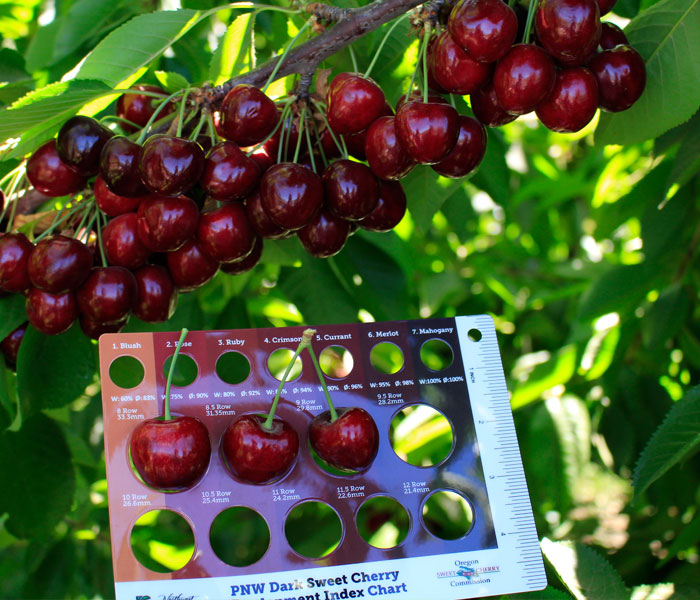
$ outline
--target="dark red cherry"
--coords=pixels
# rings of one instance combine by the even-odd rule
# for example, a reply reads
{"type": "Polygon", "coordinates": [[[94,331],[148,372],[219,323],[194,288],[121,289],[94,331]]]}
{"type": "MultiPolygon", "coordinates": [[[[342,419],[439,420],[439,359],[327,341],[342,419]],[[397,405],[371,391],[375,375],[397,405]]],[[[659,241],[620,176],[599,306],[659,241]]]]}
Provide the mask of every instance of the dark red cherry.
{"type": "Polygon", "coordinates": [[[262,179],[260,189],[262,205],[265,212],[278,226],[291,231],[299,229],[311,221],[323,204],[323,185],[320,177],[311,170],[299,164],[285,162],[273,166],[265,174],[262,179]]]}
{"type": "Polygon", "coordinates": [[[378,203],[374,210],[366,217],[359,222],[360,227],[368,230],[380,232],[387,232],[392,230],[401,221],[405,214],[407,203],[405,193],[401,184],[397,181],[381,181],[381,189],[378,203]]]}
{"type": "MultiPolygon", "coordinates": [[[[167,96],[166,92],[161,88],[156,86],[144,84],[144,85],[131,86],[133,90],[144,91],[163,95],[161,99],[149,95],[130,93],[125,93],[117,99],[116,112],[117,116],[136,124],[141,128],[147,124],[157,107],[167,96]]],[[[168,103],[168,105],[161,110],[158,117],[160,119],[173,111],[175,107],[172,103],[168,103]]],[[[130,133],[137,131],[137,128],[125,123],[120,125],[125,132],[130,133]]]]}
{"type": "Polygon", "coordinates": [[[334,132],[345,135],[356,133],[365,129],[377,118],[382,114],[386,100],[383,92],[379,86],[370,78],[355,74],[347,74],[340,84],[332,85],[327,95],[327,114],[329,123],[334,132]]]}
{"type": "Polygon", "coordinates": [[[33,285],[41,290],[55,294],[59,294],[77,289],[88,276],[93,264],[93,255],[85,244],[73,238],[60,235],[54,235],[38,241],[29,258],[28,269],[28,274],[33,285]]]}
{"type": "Polygon", "coordinates": [[[515,120],[518,116],[505,111],[499,102],[492,82],[470,96],[470,100],[473,111],[478,120],[488,127],[499,127],[515,120]]]}
{"type": "Polygon", "coordinates": [[[164,196],[151,196],[143,200],[139,206],[138,213],[138,231],[139,237],[144,245],[154,252],[166,252],[178,249],[188,240],[194,237],[199,219],[199,209],[193,200],[185,196],[181,196],[173,198],[164,196]]]}
{"type": "MultiPolygon", "coordinates": [[[[114,193],[108,188],[101,175],[98,175],[94,184],[94,190],[95,200],[99,208],[108,216],[113,217],[136,211],[141,202],[146,196],[131,196],[133,197],[120,196],[114,193]]],[[[147,192],[144,187],[145,194],[147,192]]]]}
{"type": "Polygon", "coordinates": [[[28,271],[29,258],[33,250],[34,246],[23,233],[7,233],[0,236],[0,291],[11,293],[23,293],[31,287],[31,283],[28,271]]]}
{"type": "Polygon", "coordinates": [[[453,40],[448,31],[444,31],[435,41],[429,58],[430,70],[435,80],[444,91],[451,93],[455,93],[463,95],[472,93],[484,85],[490,78],[492,71],[492,66],[488,63],[477,61],[468,54],[453,40]]]}
{"type": "Polygon", "coordinates": [[[245,205],[248,219],[253,228],[259,236],[268,239],[280,239],[290,235],[290,231],[277,225],[264,210],[260,193],[258,189],[247,197],[245,205]]]}
{"type": "Polygon", "coordinates": [[[26,296],[26,311],[29,322],[39,331],[48,335],[56,335],[67,331],[78,317],[78,308],[73,291],[60,294],[53,294],[33,287],[26,296]]]}
{"type": "Polygon", "coordinates": [[[399,141],[409,155],[417,162],[425,164],[434,164],[443,159],[453,148],[457,140],[459,132],[458,112],[451,105],[439,103],[407,102],[398,110],[395,121],[396,132],[399,141]]]}
{"type": "Polygon", "coordinates": [[[590,57],[594,54],[601,34],[601,27],[599,10],[595,0],[540,0],[535,15],[535,29],[538,41],[551,56],[562,65],[573,66],[585,64],[590,57]]]}
{"type": "MultiPolygon", "coordinates": [[[[396,104],[396,111],[397,113],[407,101],[416,102],[423,102],[424,97],[423,93],[415,90],[409,94],[404,94],[399,97],[396,104]]],[[[428,103],[436,103],[449,104],[448,100],[439,94],[433,93],[428,93],[428,103]]],[[[385,116],[391,116],[390,114],[385,116]]]]}
{"type": "Polygon", "coordinates": [[[221,129],[225,138],[235,142],[242,147],[255,145],[263,141],[275,128],[279,120],[279,114],[273,101],[259,89],[251,85],[245,84],[239,84],[229,91],[222,102],[221,113],[221,129]]]}
{"type": "Polygon", "coordinates": [[[197,237],[201,249],[218,262],[231,262],[245,258],[252,250],[257,236],[255,231],[248,220],[245,207],[238,203],[228,203],[219,208],[205,212],[201,215],[197,231],[197,237]]]}
{"type": "Polygon", "coordinates": [[[616,112],[625,110],[634,104],[643,93],[646,83],[646,67],[644,61],[637,51],[629,46],[616,46],[615,48],[598,53],[590,62],[588,66],[598,81],[600,95],[599,106],[610,112],[616,112]]]}
{"type": "Polygon", "coordinates": [[[623,30],[612,22],[603,22],[601,25],[601,36],[599,42],[599,46],[604,50],[611,49],[618,45],[629,45],[627,38],[623,30]]]}
{"type": "Polygon", "coordinates": [[[141,151],[140,145],[123,136],[115,136],[105,144],[100,157],[100,174],[109,190],[115,194],[126,197],[140,197],[147,193],[147,189],[142,183],[139,168],[139,159],[141,151]]]}
{"type": "Polygon", "coordinates": [[[47,196],[58,197],[71,194],[79,191],[85,187],[86,179],[73,170],[61,160],[56,149],[56,140],[50,140],[37,149],[28,160],[26,174],[29,181],[36,190],[47,196]]]}
{"type": "Polygon", "coordinates": [[[229,275],[237,275],[248,271],[255,267],[261,259],[263,247],[263,238],[256,236],[253,249],[245,258],[229,263],[223,263],[219,266],[221,271],[229,275]]]}
{"type": "Polygon", "coordinates": [[[205,159],[204,153],[200,145],[196,142],[163,134],[159,134],[149,137],[143,145],[139,159],[139,169],[143,183],[151,192],[168,196],[177,196],[186,192],[196,184],[203,171],[205,159]]]}
{"type": "Polygon", "coordinates": [[[558,71],[554,87],[548,96],[538,105],[536,113],[541,122],[548,128],[554,131],[570,133],[578,131],[590,122],[598,108],[599,96],[598,86],[595,76],[587,69],[583,67],[573,67],[558,71]]]}
{"type": "Polygon", "coordinates": [[[108,140],[113,137],[113,133],[93,118],[79,115],[73,117],[66,121],[59,131],[56,144],[58,154],[63,162],[81,175],[88,177],[96,175],[99,170],[101,153],[108,140]]]}
{"type": "Polygon", "coordinates": [[[253,191],[261,176],[261,170],[255,161],[244,153],[235,142],[222,142],[212,147],[207,156],[203,173],[199,183],[206,193],[213,198],[224,201],[243,198],[253,191]]]}
{"type": "Polygon", "coordinates": [[[332,163],[325,169],[322,177],[324,189],[324,196],[326,205],[332,213],[341,218],[349,220],[359,220],[365,217],[373,210],[377,203],[380,189],[379,181],[370,168],[362,163],[342,159],[332,163]]]}
{"type": "Polygon", "coordinates": [[[519,44],[512,47],[510,51],[499,61],[494,72],[493,85],[498,102],[506,111],[516,115],[521,115],[533,111],[541,100],[549,93],[553,86],[556,72],[554,63],[548,54],[541,48],[532,44],[519,44]]]}
{"type": "Polygon", "coordinates": [[[88,278],[76,292],[76,298],[81,313],[88,319],[100,324],[117,323],[130,314],[137,300],[137,285],[133,274],[127,268],[116,266],[97,267],[92,270],[88,278]]]}
{"type": "Polygon", "coordinates": [[[121,215],[111,220],[102,230],[102,240],[107,260],[110,265],[125,267],[132,270],[145,264],[151,252],[140,240],[137,229],[138,217],[134,212],[121,215]]]}
{"type": "Polygon", "coordinates": [[[128,322],[129,318],[128,316],[114,323],[100,323],[91,320],[84,315],[80,315],[79,322],[81,329],[87,338],[98,339],[101,335],[109,333],[118,333],[125,327],[128,322]]]}
{"type": "Polygon", "coordinates": [[[137,301],[133,308],[133,314],[140,319],[147,322],[165,322],[174,314],[177,304],[178,294],[169,272],[165,267],[158,265],[146,265],[133,272],[137,285],[137,301]]]}
{"type": "Polygon", "coordinates": [[[494,62],[501,58],[507,52],[514,42],[518,27],[517,19],[514,11],[505,3],[500,0],[460,0],[453,9],[449,16],[448,26],[450,34],[456,43],[460,45],[473,59],[485,62],[494,62]]]}
{"type": "Polygon", "coordinates": [[[25,334],[28,323],[25,322],[10,333],[0,343],[0,349],[3,353],[6,365],[13,370],[16,368],[18,354],[21,343],[25,334]]]}
{"type": "Polygon", "coordinates": [[[618,0],[595,0],[599,8],[599,12],[601,17],[606,14],[610,12],[615,5],[618,0]]]}
{"type": "Polygon", "coordinates": [[[204,252],[199,242],[195,240],[190,240],[179,249],[167,254],[167,262],[174,284],[182,291],[190,291],[204,285],[216,275],[219,266],[219,262],[204,252]]]}
{"type": "Polygon", "coordinates": [[[333,214],[324,208],[315,216],[311,222],[297,232],[297,236],[306,250],[313,256],[320,258],[326,258],[337,254],[343,247],[349,235],[350,222],[333,214]]]}
{"type": "Polygon", "coordinates": [[[448,155],[439,163],[432,165],[432,169],[441,175],[451,178],[461,178],[472,172],[481,162],[486,151],[487,137],[485,127],[477,120],[469,116],[459,115],[460,127],[458,141],[448,155]]]}
{"type": "Polygon", "coordinates": [[[395,128],[395,117],[380,117],[368,128],[365,145],[366,158],[372,171],[379,177],[383,179],[399,179],[405,177],[414,167],[416,163],[406,151],[398,140],[395,128]]]}

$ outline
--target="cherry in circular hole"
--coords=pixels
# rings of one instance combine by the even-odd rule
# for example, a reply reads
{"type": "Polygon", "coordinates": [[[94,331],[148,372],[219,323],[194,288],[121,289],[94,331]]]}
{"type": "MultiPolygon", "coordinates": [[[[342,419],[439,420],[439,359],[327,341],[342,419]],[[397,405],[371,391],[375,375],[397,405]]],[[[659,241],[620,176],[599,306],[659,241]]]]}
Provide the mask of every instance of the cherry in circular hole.
{"type": "Polygon", "coordinates": [[[82,190],[86,183],[86,178],[72,169],[61,160],[57,152],[55,140],[50,140],[38,148],[31,156],[28,161],[26,174],[29,181],[35,189],[46,196],[57,197],[68,195],[82,190]]]}
{"type": "Polygon", "coordinates": [[[539,119],[550,130],[569,133],[579,131],[591,121],[598,107],[599,99],[598,83],[595,77],[586,67],[573,67],[558,71],[554,87],[550,93],[538,106],[536,112],[539,119]]]}

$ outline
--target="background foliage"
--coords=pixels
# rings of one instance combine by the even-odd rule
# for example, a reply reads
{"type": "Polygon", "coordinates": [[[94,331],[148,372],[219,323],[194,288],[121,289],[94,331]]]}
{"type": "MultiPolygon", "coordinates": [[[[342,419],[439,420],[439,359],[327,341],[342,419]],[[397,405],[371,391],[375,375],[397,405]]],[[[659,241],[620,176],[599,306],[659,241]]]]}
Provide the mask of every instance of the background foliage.
{"type": "MultiPolygon", "coordinates": [[[[632,19],[625,32],[648,63],[648,89],[632,110],[616,115],[605,114],[578,135],[554,135],[527,116],[489,134],[487,155],[479,171],[467,182],[442,179],[426,168],[416,169],[406,182],[410,213],[392,234],[356,233],[339,255],[324,261],[309,258],[295,239],[267,244],[261,265],[236,279],[221,274],[198,292],[182,296],[175,318],[158,329],[208,329],[395,319],[489,313],[495,318],[535,514],[551,585],[541,598],[697,598],[700,590],[700,463],[696,454],[700,442],[700,322],[698,253],[700,242],[700,3],[696,0],[618,0],[615,18],[632,19]]],[[[4,140],[2,174],[53,134],[69,115],[113,113],[116,89],[140,80],[176,89],[185,83],[221,82],[250,67],[252,28],[259,63],[281,49],[300,27],[304,18],[266,12],[255,18],[207,0],[183,0],[181,4],[117,0],[3,0],[0,5],[0,140],[4,140]]],[[[16,375],[0,363],[0,595],[4,598],[108,598],[113,596],[96,347],[75,328],[53,339],[30,329],[23,343],[16,375]]],[[[417,50],[404,21],[393,33],[373,74],[393,103],[405,91],[417,50]]],[[[24,321],[22,298],[0,297],[0,338],[24,321]]],[[[367,66],[387,26],[354,44],[361,69],[367,66]]],[[[346,51],[324,64],[336,72],[352,68],[346,51]]],[[[132,318],[128,330],[154,329],[132,318]]],[[[272,87],[279,94],[293,82],[281,80],[272,87]]]]}

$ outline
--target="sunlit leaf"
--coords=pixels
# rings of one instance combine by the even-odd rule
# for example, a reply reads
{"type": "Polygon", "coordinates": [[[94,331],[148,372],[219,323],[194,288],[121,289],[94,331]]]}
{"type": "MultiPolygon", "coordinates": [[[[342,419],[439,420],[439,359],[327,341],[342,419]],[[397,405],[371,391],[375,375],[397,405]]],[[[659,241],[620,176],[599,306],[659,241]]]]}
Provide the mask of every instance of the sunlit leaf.
{"type": "Polygon", "coordinates": [[[211,59],[209,74],[209,78],[214,85],[218,85],[243,72],[250,69],[251,65],[252,34],[255,20],[254,12],[237,16],[227,29],[211,59]]]}
{"type": "Polygon", "coordinates": [[[564,384],[574,375],[576,366],[577,346],[572,344],[562,348],[546,362],[536,365],[523,381],[518,381],[512,393],[511,404],[514,410],[542,397],[543,393],[557,385],[564,384]]]}

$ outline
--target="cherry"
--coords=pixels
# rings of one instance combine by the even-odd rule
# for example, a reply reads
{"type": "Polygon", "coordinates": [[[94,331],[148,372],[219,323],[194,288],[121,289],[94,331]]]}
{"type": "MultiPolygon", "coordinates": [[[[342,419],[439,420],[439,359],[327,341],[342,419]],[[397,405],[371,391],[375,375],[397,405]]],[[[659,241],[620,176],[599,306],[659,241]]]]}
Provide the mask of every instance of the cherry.
{"type": "Polygon", "coordinates": [[[499,127],[515,120],[518,116],[505,111],[499,102],[492,82],[470,96],[470,100],[473,111],[478,120],[488,127],[499,127]]]}
{"type": "Polygon", "coordinates": [[[349,220],[360,220],[369,214],[374,208],[378,200],[380,185],[378,180],[370,168],[363,164],[345,159],[341,159],[332,163],[326,167],[322,176],[326,206],[338,217],[349,220]]]}
{"type": "Polygon", "coordinates": [[[384,232],[391,231],[401,221],[405,214],[407,202],[406,198],[402,185],[396,181],[382,181],[379,199],[376,207],[370,214],[359,222],[360,227],[371,231],[384,232]]]}
{"type": "Polygon", "coordinates": [[[262,207],[272,220],[278,226],[291,231],[299,229],[311,221],[320,208],[323,202],[323,185],[320,177],[311,170],[301,165],[294,163],[284,162],[273,166],[265,174],[262,179],[260,189],[262,207]]]}
{"type": "Polygon", "coordinates": [[[100,156],[104,146],[113,135],[111,131],[92,118],[78,115],[71,118],[63,124],[58,134],[56,144],[58,154],[63,162],[81,175],[88,177],[96,175],[99,170],[100,156]]]}
{"type": "Polygon", "coordinates": [[[166,252],[175,250],[181,247],[184,243],[195,235],[199,216],[199,209],[193,200],[185,196],[172,198],[164,196],[151,196],[142,201],[138,210],[138,234],[141,241],[146,247],[155,252],[166,252]]]}
{"type": "Polygon", "coordinates": [[[600,16],[602,16],[610,12],[615,5],[618,0],[596,0],[597,6],[598,4],[600,16]]]}
{"type": "Polygon", "coordinates": [[[109,190],[115,194],[126,197],[140,197],[148,192],[143,184],[139,169],[139,159],[142,149],[140,145],[122,136],[115,136],[105,144],[100,157],[100,174],[109,190]]]}
{"type": "Polygon", "coordinates": [[[255,231],[248,220],[245,207],[238,203],[228,203],[219,208],[206,212],[201,215],[197,231],[197,237],[201,249],[218,262],[231,262],[245,258],[252,250],[257,236],[255,231]]]}
{"type": "Polygon", "coordinates": [[[646,84],[646,67],[644,61],[637,51],[629,46],[618,46],[614,48],[600,52],[591,60],[588,66],[598,81],[600,96],[600,107],[611,112],[626,110],[636,102],[643,92],[646,84]]]}
{"type": "Polygon", "coordinates": [[[459,115],[460,128],[458,140],[455,146],[443,160],[432,166],[432,169],[441,175],[452,178],[461,178],[472,172],[481,162],[485,154],[487,141],[486,131],[483,125],[477,120],[469,116],[459,115]]]}
{"type": "Polygon", "coordinates": [[[0,291],[12,293],[23,293],[31,287],[31,283],[28,272],[28,266],[29,258],[34,248],[32,244],[23,233],[7,233],[0,236],[0,291]]]}
{"type": "MultiPolygon", "coordinates": [[[[415,89],[414,91],[409,94],[404,94],[400,96],[396,104],[396,112],[398,112],[403,105],[408,101],[415,102],[423,102],[423,94],[415,89]]],[[[449,102],[441,95],[433,93],[428,93],[428,103],[436,103],[449,104],[449,102]]],[[[389,117],[393,115],[385,115],[389,117]]]]}
{"type": "Polygon", "coordinates": [[[31,156],[27,162],[27,169],[26,174],[29,181],[36,190],[47,196],[56,197],[72,194],[81,190],[86,185],[86,179],[73,170],[61,160],[56,149],[56,140],[50,140],[38,148],[31,156]]]}
{"type": "Polygon", "coordinates": [[[16,368],[18,352],[27,328],[28,323],[25,322],[10,333],[0,343],[0,349],[3,353],[6,365],[13,370],[16,368]]]}
{"type": "Polygon", "coordinates": [[[383,91],[371,78],[355,74],[345,73],[339,84],[333,81],[327,95],[327,114],[329,123],[334,132],[345,135],[359,132],[365,129],[377,118],[381,115],[386,101],[383,91]]]}
{"type": "Polygon", "coordinates": [[[200,243],[194,240],[189,240],[185,245],[175,251],[168,253],[167,262],[173,281],[180,291],[190,291],[204,285],[216,275],[219,265],[218,261],[210,257],[202,248],[200,243]]]}
{"type": "Polygon", "coordinates": [[[266,416],[254,414],[244,414],[233,420],[226,429],[221,440],[221,450],[227,467],[235,477],[244,482],[255,484],[266,484],[278,481],[292,469],[298,454],[299,441],[297,432],[283,419],[274,418],[269,428],[265,426],[266,416]]]}
{"type": "Polygon", "coordinates": [[[131,313],[137,299],[137,285],[133,274],[128,269],[119,266],[95,267],[85,282],[76,292],[76,297],[81,313],[88,319],[100,324],[109,324],[119,322],[131,313]]]}
{"type": "Polygon", "coordinates": [[[85,244],[73,238],[60,235],[54,235],[38,241],[30,255],[28,265],[28,274],[33,285],[41,290],[55,294],[59,294],[77,289],[89,275],[93,262],[93,255],[85,244]]]}
{"type": "Polygon", "coordinates": [[[603,50],[607,50],[613,48],[618,45],[629,45],[627,38],[623,30],[612,22],[603,22],[601,25],[601,36],[599,41],[599,45],[603,50]]]}
{"type": "Polygon", "coordinates": [[[548,54],[540,47],[530,44],[519,44],[512,47],[510,51],[499,61],[495,69],[493,81],[495,93],[499,103],[506,111],[516,115],[521,115],[533,111],[541,100],[549,93],[553,86],[556,73],[554,63],[548,54]]]}
{"type": "Polygon", "coordinates": [[[100,323],[91,320],[84,315],[80,315],[79,322],[82,331],[88,338],[95,339],[99,339],[100,336],[107,333],[118,333],[125,327],[128,322],[128,316],[121,320],[114,323],[100,323]]]}
{"type": "Polygon", "coordinates": [[[443,159],[453,148],[457,140],[459,132],[459,123],[457,111],[449,104],[410,101],[406,103],[398,110],[395,122],[396,132],[399,141],[413,159],[417,162],[425,164],[434,164],[443,159]]]}
{"type": "Polygon", "coordinates": [[[395,117],[381,117],[374,121],[367,131],[365,146],[366,157],[370,167],[377,176],[383,179],[399,179],[405,177],[414,167],[416,163],[408,154],[397,138],[395,127],[395,117]]]}
{"type": "Polygon", "coordinates": [[[492,71],[492,66],[488,63],[477,61],[468,54],[453,40],[448,31],[443,31],[432,46],[432,51],[429,55],[430,70],[435,80],[443,90],[450,93],[465,94],[471,94],[485,84],[490,78],[492,71]]]}
{"type": "Polygon", "coordinates": [[[517,19],[514,11],[506,4],[500,0],[460,0],[451,11],[448,22],[449,33],[457,44],[461,46],[473,59],[485,62],[494,62],[504,56],[514,42],[518,27],[517,19]]]}
{"type": "Polygon", "coordinates": [[[139,159],[139,169],[143,183],[151,192],[168,196],[177,196],[186,192],[196,184],[200,177],[204,167],[205,157],[202,148],[197,142],[164,134],[157,134],[148,138],[142,147],[139,159]]]}
{"type": "Polygon", "coordinates": [[[94,193],[97,206],[101,209],[103,213],[110,217],[115,217],[124,214],[136,211],[144,196],[137,196],[129,197],[117,195],[110,190],[101,175],[98,175],[94,184],[94,193]]]}
{"type": "Polygon", "coordinates": [[[326,411],[316,416],[312,421],[309,428],[309,442],[317,455],[330,465],[340,470],[353,472],[364,471],[369,468],[378,451],[379,441],[379,434],[376,424],[368,412],[361,408],[337,408],[338,418],[331,422],[331,411],[326,411]]]}
{"type": "Polygon", "coordinates": [[[221,129],[225,138],[231,140],[244,147],[260,143],[274,130],[279,120],[279,114],[273,101],[260,90],[252,85],[244,84],[239,84],[229,91],[222,102],[221,113],[221,129]]]}
{"type": "Polygon", "coordinates": [[[177,307],[178,294],[169,272],[166,268],[158,265],[146,265],[133,272],[137,285],[137,301],[133,308],[133,314],[140,319],[147,322],[161,322],[169,320],[177,307]]]}
{"type": "Polygon", "coordinates": [[[260,193],[257,190],[246,199],[245,207],[248,219],[251,225],[258,235],[264,238],[271,239],[278,239],[286,237],[290,235],[290,231],[277,225],[264,210],[260,193]]]}
{"type": "Polygon", "coordinates": [[[583,67],[573,67],[558,71],[554,87],[548,96],[538,105],[536,113],[541,122],[549,129],[560,132],[576,132],[583,128],[593,117],[598,107],[599,98],[598,85],[595,76],[587,69],[583,67]]]}
{"type": "MultiPolygon", "coordinates": [[[[117,116],[132,122],[142,128],[146,125],[157,108],[156,104],[162,101],[152,96],[143,94],[125,93],[117,99],[116,112],[117,116]]],[[[162,88],[152,85],[143,84],[141,85],[132,86],[132,89],[160,94],[163,94],[163,100],[167,96],[166,92],[162,88]]],[[[159,112],[159,117],[163,117],[175,110],[175,106],[171,102],[159,112]]],[[[137,131],[137,128],[127,123],[122,123],[120,125],[125,132],[130,133],[137,131]]]]}
{"type": "Polygon", "coordinates": [[[249,157],[233,142],[221,142],[213,147],[208,153],[200,183],[206,193],[217,200],[229,200],[243,198],[253,191],[259,180],[262,172],[255,160],[249,157]]]}
{"type": "Polygon", "coordinates": [[[333,214],[326,209],[322,209],[312,220],[311,222],[297,232],[298,237],[305,249],[312,255],[318,258],[326,258],[335,255],[343,248],[349,234],[350,222],[333,214]]]}
{"type": "Polygon", "coordinates": [[[78,306],[73,292],[54,294],[40,290],[33,287],[26,296],[26,311],[29,322],[39,331],[48,335],[56,335],[67,331],[78,317],[78,306]]]}
{"type": "Polygon", "coordinates": [[[140,240],[137,229],[138,219],[137,214],[132,212],[121,215],[113,219],[103,228],[102,237],[105,254],[108,261],[111,265],[125,267],[133,270],[145,264],[151,252],[140,240]]]}
{"type": "Polygon", "coordinates": [[[261,258],[263,249],[263,242],[262,238],[256,236],[253,249],[245,258],[229,263],[223,263],[219,266],[221,271],[229,275],[239,275],[252,269],[257,265],[261,258]]]}
{"type": "Polygon", "coordinates": [[[563,65],[574,66],[585,64],[590,57],[594,54],[601,34],[601,27],[599,10],[595,0],[540,0],[535,15],[535,28],[538,41],[553,58],[563,65]]]}

